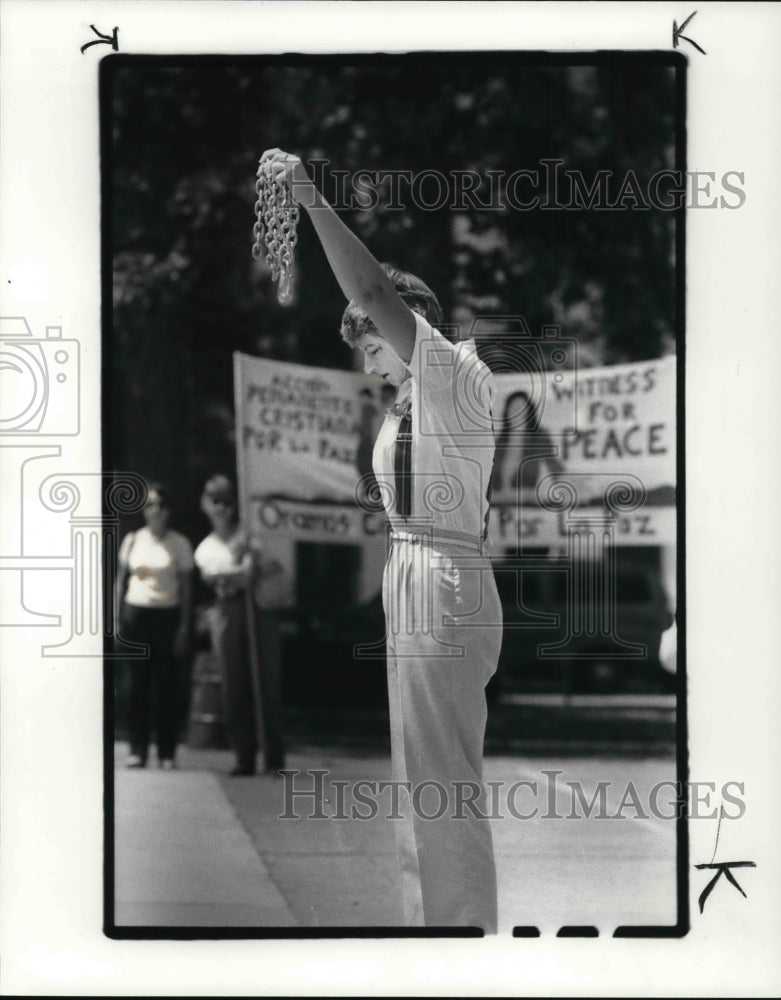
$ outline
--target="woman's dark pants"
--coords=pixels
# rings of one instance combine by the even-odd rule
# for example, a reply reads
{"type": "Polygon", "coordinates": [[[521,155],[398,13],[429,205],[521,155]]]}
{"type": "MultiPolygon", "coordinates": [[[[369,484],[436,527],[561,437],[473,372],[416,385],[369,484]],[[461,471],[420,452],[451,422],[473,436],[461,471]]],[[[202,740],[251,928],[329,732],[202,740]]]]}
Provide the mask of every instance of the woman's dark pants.
{"type": "Polygon", "coordinates": [[[144,608],[124,604],[122,618],[122,635],[129,642],[146,644],[150,649],[146,658],[128,660],[129,689],[128,720],[131,752],[146,761],[153,732],[160,760],[174,759],[177,741],[179,697],[178,665],[174,652],[174,641],[180,619],[179,608],[144,608]]]}

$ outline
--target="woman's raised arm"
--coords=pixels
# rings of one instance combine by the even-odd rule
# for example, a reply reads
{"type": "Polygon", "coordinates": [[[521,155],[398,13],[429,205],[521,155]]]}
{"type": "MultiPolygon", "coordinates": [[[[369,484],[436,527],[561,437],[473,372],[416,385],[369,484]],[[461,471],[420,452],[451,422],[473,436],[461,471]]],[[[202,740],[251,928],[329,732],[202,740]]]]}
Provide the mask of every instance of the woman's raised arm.
{"type": "Polygon", "coordinates": [[[387,339],[398,355],[407,363],[411,359],[414,347],[416,326],[414,315],[401,298],[373,255],[339,218],[311,181],[299,157],[277,149],[269,149],[262,155],[261,162],[270,164],[275,177],[284,179],[295,200],[307,210],[335,277],[348,300],[353,301],[368,314],[381,336],[387,339]]]}

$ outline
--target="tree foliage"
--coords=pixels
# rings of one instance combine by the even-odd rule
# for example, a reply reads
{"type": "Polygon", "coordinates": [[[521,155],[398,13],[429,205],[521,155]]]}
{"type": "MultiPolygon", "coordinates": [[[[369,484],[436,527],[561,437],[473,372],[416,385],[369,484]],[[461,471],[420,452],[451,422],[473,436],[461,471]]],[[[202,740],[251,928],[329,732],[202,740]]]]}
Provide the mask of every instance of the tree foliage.
{"type": "MultiPolygon", "coordinates": [[[[233,467],[232,352],[237,350],[318,365],[349,367],[353,360],[337,335],[343,300],[306,217],[301,220],[297,250],[298,292],[292,308],[280,308],[266,267],[251,258],[255,170],[262,149],[279,145],[308,159],[327,160],[322,173],[327,198],[339,191],[340,171],[431,172],[475,171],[500,177],[556,159],[590,180],[601,170],[610,172],[612,195],[630,169],[643,187],[656,171],[674,166],[675,84],[671,68],[624,60],[591,65],[565,65],[503,54],[480,57],[428,56],[267,60],[123,60],[111,76],[108,126],[112,131],[111,206],[114,309],[110,343],[112,414],[109,442],[112,464],[165,479],[187,497],[196,496],[201,481],[212,469],[233,467]]],[[[433,211],[412,203],[409,187],[402,186],[403,211],[388,206],[392,193],[386,178],[373,208],[344,208],[343,217],[379,257],[418,273],[437,291],[450,321],[467,322],[474,314],[523,315],[532,331],[554,322],[583,346],[582,356],[606,363],[656,357],[675,334],[674,215],[665,211],[535,210],[446,206],[433,211]]]]}

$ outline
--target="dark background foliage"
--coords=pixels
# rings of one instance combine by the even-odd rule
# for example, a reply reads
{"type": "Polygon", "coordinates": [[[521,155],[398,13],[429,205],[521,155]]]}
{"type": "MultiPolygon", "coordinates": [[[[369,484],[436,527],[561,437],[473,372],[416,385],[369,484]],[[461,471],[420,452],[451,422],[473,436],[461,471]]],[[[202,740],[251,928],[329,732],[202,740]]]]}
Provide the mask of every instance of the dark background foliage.
{"type": "MultiPolygon", "coordinates": [[[[593,178],[598,170],[610,170],[612,194],[630,169],[643,187],[654,172],[675,166],[675,80],[673,68],[620,58],[595,65],[570,65],[496,53],[489,58],[429,56],[307,60],[117,60],[108,78],[105,126],[111,132],[109,261],[113,264],[113,323],[109,334],[107,458],[110,466],[165,480],[182,499],[179,524],[194,529],[200,485],[214,469],[233,470],[233,350],[316,365],[350,367],[354,361],[337,335],[344,302],[306,216],[299,225],[297,297],[290,309],[279,307],[268,270],[251,258],[255,173],[260,152],[275,144],[309,158],[325,159],[325,196],[333,197],[336,171],[441,171],[538,169],[543,158],[563,159],[563,168],[593,178]]],[[[375,209],[341,213],[377,256],[418,273],[438,292],[448,321],[466,323],[474,314],[523,315],[532,331],[555,322],[581,345],[580,363],[612,363],[657,357],[675,342],[674,213],[658,210],[429,211],[415,206],[403,188],[404,211],[389,210],[384,190],[375,209]]]]}

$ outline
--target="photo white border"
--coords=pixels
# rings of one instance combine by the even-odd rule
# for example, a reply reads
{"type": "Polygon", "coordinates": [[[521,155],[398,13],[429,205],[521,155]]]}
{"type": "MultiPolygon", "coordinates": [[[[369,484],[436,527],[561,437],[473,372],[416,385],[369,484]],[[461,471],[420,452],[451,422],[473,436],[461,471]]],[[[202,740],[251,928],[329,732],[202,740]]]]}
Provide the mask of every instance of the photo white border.
{"type": "MultiPolygon", "coordinates": [[[[159,54],[518,49],[541,50],[672,50],[672,24],[698,9],[686,31],[707,53],[680,42],[688,60],[688,169],[745,172],[746,202],[739,210],[692,210],[687,213],[687,428],[689,760],[691,780],[745,782],[746,815],[722,831],[723,851],[758,864],[742,881],[748,900],[718,885],[702,917],[695,906],[705,875],[691,870],[691,933],[681,940],[580,940],[487,938],[482,940],[111,941],[103,935],[102,673],[99,655],[81,660],[42,658],[39,649],[57,629],[2,629],[0,909],[0,987],[4,994],[120,995],[124,994],[501,995],[777,995],[781,988],[780,812],[774,763],[781,757],[781,729],[777,722],[781,677],[778,668],[779,530],[775,504],[781,424],[776,379],[781,353],[775,305],[781,268],[776,185],[781,152],[781,68],[777,56],[781,9],[776,4],[254,2],[250,0],[5,1],[0,12],[2,243],[2,316],[25,316],[37,337],[51,324],[81,343],[81,431],[77,439],[60,438],[63,474],[98,471],[100,464],[100,187],[98,135],[98,65],[108,46],[79,47],[117,25],[121,52],[159,54]]],[[[716,823],[690,823],[691,864],[711,860],[716,823]]],[[[65,598],[62,573],[52,574],[51,591],[35,593],[35,608],[61,614],[65,598]]],[[[67,555],[70,534],[66,519],[52,546],[67,555]]]]}

